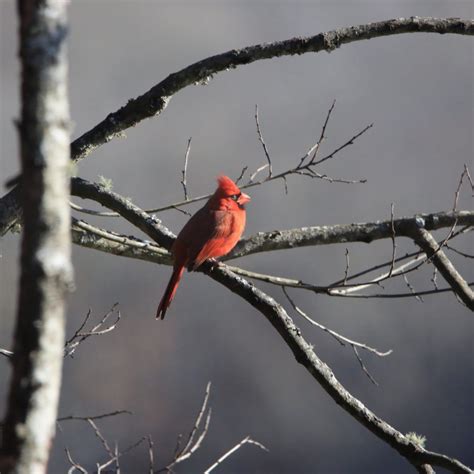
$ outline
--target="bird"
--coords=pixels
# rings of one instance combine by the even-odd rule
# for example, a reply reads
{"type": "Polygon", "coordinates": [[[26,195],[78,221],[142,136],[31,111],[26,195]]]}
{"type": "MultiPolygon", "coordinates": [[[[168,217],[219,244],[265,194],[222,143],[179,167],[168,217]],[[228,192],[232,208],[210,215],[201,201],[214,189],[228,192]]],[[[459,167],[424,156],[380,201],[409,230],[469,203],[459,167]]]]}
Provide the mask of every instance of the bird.
{"type": "Polygon", "coordinates": [[[236,184],[229,177],[222,175],[217,178],[217,188],[206,204],[191,217],[179,233],[171,248],[171,252],[174,261],[172,274],[157,310],[156,319],[163,319],[174,297],[185,268],[189,271],[195,271],[206,259],[215,259],[229,253],[235,246],[240,239],[244,230],[246,221],[246,214],[245,205],[252,199],[248,195],[242,192],[236,184]]]}

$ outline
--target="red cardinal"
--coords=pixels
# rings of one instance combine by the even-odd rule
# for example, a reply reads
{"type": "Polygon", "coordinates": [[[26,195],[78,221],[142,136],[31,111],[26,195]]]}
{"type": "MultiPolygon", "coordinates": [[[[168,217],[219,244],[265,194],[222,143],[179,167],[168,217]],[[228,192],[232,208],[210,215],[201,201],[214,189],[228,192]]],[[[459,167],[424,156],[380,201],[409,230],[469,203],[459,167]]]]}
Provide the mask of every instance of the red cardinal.
{"type": "Polygon", "coordinates": [[[242,192],[232,180],[226,176],[222,176],[218,178],[218,187],[205,205],[190,218],[177,237],[171,249],[174,260],[173,272],[165,292],[158,307],[156,318],[164,318],[167,310],[173,299],[185,268],[192,271],[198,268],[206,259],[220,257],[231,251],[240,239],[245,226],[246,214],[244,205],[250,201],[250,197],[242,192]]]}

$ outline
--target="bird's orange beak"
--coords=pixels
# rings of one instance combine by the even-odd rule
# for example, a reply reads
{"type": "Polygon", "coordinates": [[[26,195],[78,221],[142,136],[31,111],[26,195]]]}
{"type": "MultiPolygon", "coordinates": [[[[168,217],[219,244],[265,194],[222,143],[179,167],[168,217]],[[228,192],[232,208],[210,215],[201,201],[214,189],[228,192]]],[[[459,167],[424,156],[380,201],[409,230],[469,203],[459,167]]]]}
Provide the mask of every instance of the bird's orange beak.
{"type": "Polygon", "coordinates": [[[247,203],[251,200],[250,196],[244,193],[241,193],[241,195],[238,200],[238,203],[242,205],[246,204],[247,203]]]}

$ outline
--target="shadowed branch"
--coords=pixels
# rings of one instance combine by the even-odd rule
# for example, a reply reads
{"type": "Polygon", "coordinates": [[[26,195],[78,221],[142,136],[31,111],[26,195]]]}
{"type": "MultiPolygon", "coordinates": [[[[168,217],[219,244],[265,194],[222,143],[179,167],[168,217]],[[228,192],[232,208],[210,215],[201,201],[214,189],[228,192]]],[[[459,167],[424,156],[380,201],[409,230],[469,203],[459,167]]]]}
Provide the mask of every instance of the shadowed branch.
{"type": "MultiPolygon", "coordinates": [[[[283,307],[272,298],[243,278],[230,271],[225,264],[216,265],[206,261],[198,270],[205,273],[241,297],[259,311],[277,331],[293,353],[298,363],[302,364],[334,401],[352,416],[356,420],[393,448],[417,469],[424,465],[434,465],[446,468],[454,472],[469,473],[470,469],[459,461],[442,454],[429,451],[414,443],[404,435],[377,416],[346,390],[336,378],[331,370],[316,354],[313,347],[303,338],[301,331],[294,323],[283,307]]],[[[107,206],[122,215],[126,219],[154,239],[158,236],[164,247],[169,249],[172,243],[171,232],[160,224],[159,226],[141,210],[114,193],[80,180],[76,182],[76,192],[82,184],[88,189],[88,197],[94,199],[95,192],[99,195],[101,203],[107,202],[107,206]]],[[[406,235],[407,218],[369,225],[369,236],[372,231],[379,238],[391,238],[393,225],[399,235],[406,235]]],[[[461,210],[458,217],[448,213],[439,213],[439,219],[431,225],[441,226],[440,221],[447,226],[452,225],[453,219],[459,217],[459,222],[465,225],[474,218],[473,213],[461,210]]],[[[352,232],[349,226],[335,226],[340,229],[345,228],[352,232]]],[[[357,233],[361,233],[363,229],[358,224],[357,233]]],[[[428,222],[428,217],[424,216],[423,222],[428,222]]],[[[419,223],[420,215],[414,219],[419,223]]],[[[407,219],[411,223],[413,219],[407,219]]]]}

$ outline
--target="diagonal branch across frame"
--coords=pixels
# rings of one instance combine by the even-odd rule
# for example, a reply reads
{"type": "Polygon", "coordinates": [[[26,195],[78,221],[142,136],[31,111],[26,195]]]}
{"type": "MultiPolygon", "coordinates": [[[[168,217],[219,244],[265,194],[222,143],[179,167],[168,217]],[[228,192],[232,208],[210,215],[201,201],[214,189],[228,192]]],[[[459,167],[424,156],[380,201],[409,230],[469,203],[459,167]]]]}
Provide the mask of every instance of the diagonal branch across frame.
{"type": "MultiPolygon", "coordinates": [[[[246,280],[232,272],[225,264],[214,265],[207,261],[198,269],[244,299],[261,313],[278,332],[293,353],[296,359],[318,382],[330,397],[356,420],[368,429],[375,435],[394,449],[419,471],[426,472],[425,466],[433,465],[443,467],[453,472],[468,473],[473,472],[458,460],[442,454],[429,451],[413,442],[400,432],[372,412],[356,398],[337,380],[332,371],[316,354],[313,347],[304,339],[301,332],[281,304],[246,280]]],[[[73,193],[80,196],[82,186],[86,191],[87,198],[95,200],[120,214],[127,220],[168,249],[172,243],[172,234],[166,227],[152,219],[142,210],[120,196],[102,187],[77,178],[73,183],[73,193]]],[[[387,237],[391,237],[391,225],[388,225],[387,237]]],[[[456,217],[451,215],[451,221],[456,217]]]]}

